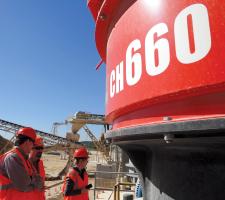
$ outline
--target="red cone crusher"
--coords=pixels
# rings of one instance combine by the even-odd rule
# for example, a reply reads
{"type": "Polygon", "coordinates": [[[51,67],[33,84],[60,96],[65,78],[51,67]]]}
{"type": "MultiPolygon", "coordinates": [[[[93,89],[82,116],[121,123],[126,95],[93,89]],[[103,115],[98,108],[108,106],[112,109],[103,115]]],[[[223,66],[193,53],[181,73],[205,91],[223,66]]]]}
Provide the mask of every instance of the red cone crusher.
{"type": "Polygon", "coordinates": [[[202,0],[98,0],[88,0],[88,6],[96,22],[95,35],[97,49],[102,59],[106,64],[106,118],[114,126],[107,132],[106,137],[114,143],[118,145],[127,153],[139,172],[144,191],[144,200],[156,199],[165,200],[220,200],[225,199],[225,60],[224,56],[225,48],[225,1],[214,0],[208,1],[202,0]]]}

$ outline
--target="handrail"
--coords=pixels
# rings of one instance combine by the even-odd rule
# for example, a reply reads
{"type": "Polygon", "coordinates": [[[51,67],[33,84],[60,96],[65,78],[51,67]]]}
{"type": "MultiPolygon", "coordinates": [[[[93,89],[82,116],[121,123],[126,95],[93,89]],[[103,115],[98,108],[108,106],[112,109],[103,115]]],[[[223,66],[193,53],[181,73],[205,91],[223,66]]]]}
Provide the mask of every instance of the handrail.
{"type": "Polygon", "coordinates": [[[138,173],[124,172],[114,172],[100,171],[88,171],[88,174],[102,173],[105,174],[123,174],[136,175],[140,175],[138,173]]]}
{"type": "MultiPolygon", "coordinates": [[[[126,190],[120,190],[120,185],[126,185],[124,184],[132,186],[136,185],[135,183],[125,182],[118,182],[114,187],[114,189],[107,188],[97,187],[96,186],[96,174],[116,174],[131,175],[138,175],[136,176],[140,175],[138,173],[124,172],[115,172],[99,171],[88,171],[89,176],[90,174],[94,174],[94,188],[90,190],[94,190],[94,200],[95,200],[96,196],[96,191],[99,190],[105,190],[114,192],[114,200],[118,200],[120,199],[115,199],[115,186],[119,187],[119,192],[122,191],[128,191],[126,190]]],[[[128,190],[133,192],[135,191],[132,190],[128,190]]]]}
{"type": "MultiPolygon", "coordinates": [[[[135,186],[136,184],[128,182],[121,182],[117,183],[114,187],[114,200],[120,200],[120,191],[124,191],[125,190],[120,190],[120,186],[122,185],[127,186],[135,186]]],[[[129,190],[133,192],[135,191],[131,190],[129,190]]]]}

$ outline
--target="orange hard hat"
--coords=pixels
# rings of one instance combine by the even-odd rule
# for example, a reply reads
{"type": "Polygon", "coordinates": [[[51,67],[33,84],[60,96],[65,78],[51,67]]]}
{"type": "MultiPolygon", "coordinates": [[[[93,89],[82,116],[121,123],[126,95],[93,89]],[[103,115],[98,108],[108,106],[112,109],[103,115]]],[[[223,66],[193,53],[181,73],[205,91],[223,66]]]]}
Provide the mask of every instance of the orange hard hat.
{"type": "Polygon", "coordinates": [[[30,127],[24,127],[22,128],[21,128],[17,131],[16,136],[22,135],[25,136],[29,137],[31,140],[35,141],[36,137],[36,133],[34,129],[30,127]]]}
{"type": "Polygon", "coordinates": [[[41,139],[41,137],[37,135],[34,143],[34,146],[38,146],[43,147],[44,146],[43,139],[42,137],[41,139]]]}
{"type": "Polygon", "coordinates": [[[89,156],[88,157],[88,152],[86,148],[82,147],[80,148],[75,150],[74,155],[75,158],[88,158],[89,156]]]}

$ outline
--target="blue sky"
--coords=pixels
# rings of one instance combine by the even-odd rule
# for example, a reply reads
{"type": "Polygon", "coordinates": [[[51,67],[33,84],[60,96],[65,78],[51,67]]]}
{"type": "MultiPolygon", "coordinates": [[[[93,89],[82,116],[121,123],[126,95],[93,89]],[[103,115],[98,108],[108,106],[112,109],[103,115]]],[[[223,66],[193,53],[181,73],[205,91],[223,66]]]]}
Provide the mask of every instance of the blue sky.
{"type": "MultiPolygon", "coordinates": [[[[87,2],[84,0],[0,0],[0,83],[1,87],[0,110],[0,118],[11,122],[33,127],[40,130],[49,132],[51,131],[53,122],[61,122],[79,110],[99,114],[104,114],[105,108],[105,68],[104,64],[97,72],[95,69],[96,64],[101,60],[95,45],[95,23],[87,7],[87,2]]],[[[103,127],[90,126],[98,138],[103,127]]],[[[70,126],[58,128],[62,136],[65,136],[65,131],[70,129],[70,126]]],[[[81,131],[81,138],[85,140],[89,138],[81,131]]],[[[0,132],[1,135],[5,136],[8,134],[0,132]]]]}

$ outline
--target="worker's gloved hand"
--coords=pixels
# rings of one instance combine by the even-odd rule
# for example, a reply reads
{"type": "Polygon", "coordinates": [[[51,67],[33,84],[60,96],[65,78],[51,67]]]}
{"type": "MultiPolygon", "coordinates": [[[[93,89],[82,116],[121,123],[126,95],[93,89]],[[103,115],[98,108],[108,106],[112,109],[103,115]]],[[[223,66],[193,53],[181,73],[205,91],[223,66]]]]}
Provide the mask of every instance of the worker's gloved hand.
{"type": "Polygon", "coordinates": [[[92,184],[89,184],[84,188],[88,189],[92,188],[92,184]]]}
{"type": "Polygon", "coordinates": [[[36,175],[32,176],[32,182],[34,186],[34,188],[40,190],[38,191],[43,191],[44,189],[44,184],[43,180],[40,175],[36,175]]]}

